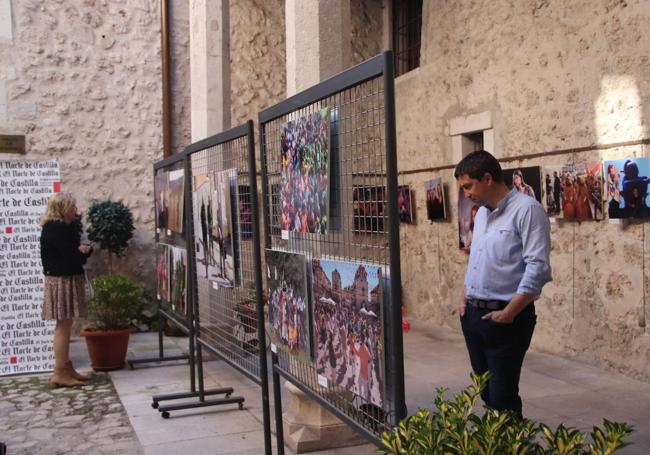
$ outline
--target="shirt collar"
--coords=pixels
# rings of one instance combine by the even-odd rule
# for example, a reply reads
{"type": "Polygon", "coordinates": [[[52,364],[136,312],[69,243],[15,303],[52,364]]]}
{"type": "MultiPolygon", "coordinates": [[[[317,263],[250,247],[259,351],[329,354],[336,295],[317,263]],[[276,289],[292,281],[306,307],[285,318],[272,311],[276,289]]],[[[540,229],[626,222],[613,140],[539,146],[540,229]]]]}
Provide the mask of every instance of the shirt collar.
{"type": "Polygon", "coordinates": [[[517,188],[513,186],[513,187],[504,197],[497,205],[497,207],[489,213],[497,213],[501,212],[505,209],[507,205],[517,192],[517,188]]]}

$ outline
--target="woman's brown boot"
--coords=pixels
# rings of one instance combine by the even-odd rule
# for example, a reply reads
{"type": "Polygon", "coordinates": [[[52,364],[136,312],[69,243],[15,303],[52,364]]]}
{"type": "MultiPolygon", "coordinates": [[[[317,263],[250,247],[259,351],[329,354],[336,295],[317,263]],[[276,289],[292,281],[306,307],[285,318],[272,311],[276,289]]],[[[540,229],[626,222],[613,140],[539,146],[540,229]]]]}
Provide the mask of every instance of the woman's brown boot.
{"type": "Polygon", "coordinates": [[[65,367],[70,373],[73,378],[79,381],[87,381],[91,379],[91,375],[85,375],[80,373],[75,370],[73,366],[71,361],[70,360],[66,363],[65,367]]]}
{"type": "Polygon", "coordinates": [[[50,380],[51,384],[56,387],[73,387],[82,386],[85,384],[71,376],[69,369],[65,368],[55,368],[54,372],[50,380]]]}

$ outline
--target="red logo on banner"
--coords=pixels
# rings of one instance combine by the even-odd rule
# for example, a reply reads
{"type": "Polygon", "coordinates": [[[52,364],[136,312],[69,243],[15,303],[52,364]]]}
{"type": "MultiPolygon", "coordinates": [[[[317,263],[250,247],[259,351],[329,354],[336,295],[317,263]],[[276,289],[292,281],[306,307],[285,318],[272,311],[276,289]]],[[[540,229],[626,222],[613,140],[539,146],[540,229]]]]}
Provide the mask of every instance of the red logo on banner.
{"type": "Polygon", "coordinates": [[[10,364],[17,364],[17,357],[13,356],[14,357],[10,357],[10,364]]]}
{"type": "Polygon", "coordinates": [[[55,193],[59,193],[61,190],[61,182],[59,181],[55,181],[53,184],[53,192],[55,193]]]}
{"type": "Polygon", "coordinates": [[[5,227],[5,232],[6,234],[10,234],[13,233],[13,228],[11,227],[5,227]]]}

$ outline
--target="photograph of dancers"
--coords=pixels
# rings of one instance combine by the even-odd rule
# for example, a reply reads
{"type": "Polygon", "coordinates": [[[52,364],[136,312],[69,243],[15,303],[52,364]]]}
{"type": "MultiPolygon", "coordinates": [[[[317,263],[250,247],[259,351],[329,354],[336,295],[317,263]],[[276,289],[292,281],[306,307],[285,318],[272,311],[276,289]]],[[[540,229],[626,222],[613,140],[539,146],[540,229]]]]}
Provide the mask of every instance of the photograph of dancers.
{"type": "Polygon", "coordinates": [[[212,196],[212,206],[208,213],[208,235],[211,240],[213,266],[214,270],[208,278],[225,287],[233,287],[235,280],[234,239],[231,188],[236,178],[237,172],[235,168],[211,174],[212,196]]]}
{"type": "Polygon", "coordinates": [[[308,308],[306,288],[307,287],[306,262],[304,255],[271,250],[266,250],[269,316],[271,342],[283,348],[296,355],[304,361],[311,361],[311,349],[308,308]]]}
{"type": "Polygon", "coordinates": [[[543,171],[545,191],[544,205],[549,216],[571,221],[603,220],[604,215],[602,171],[602,166],[600,162],[593,162],[551,167],[545,167],[543,171]]]}
{"type": "Polygon", "coordinates": [[[604,170],[606,178],[607,203],[609,218],[650,218],[650,213],[648,187],[650,180],[650,158],[642,157],[640,158],[628,158],[617,160],[608,160],[604,162],[604,170]]]}
{"type": "Polygon", "coordinates": [[[281,140],[280,212],[281,218],[281,229],[297,232],[323,234],[327,232],[329,208],[330,136],[330,108],[324,108],[319,111],[283,125],[281,140]]]}
{"type": "Polygon", "coordinates": [[[382,315],[381,268],[374,265],[326,260],[312,260],[312,284],[313,320],[317,373],[357,395],[366,401],[381,407],[383,403],[384,388],[382,315]]]}

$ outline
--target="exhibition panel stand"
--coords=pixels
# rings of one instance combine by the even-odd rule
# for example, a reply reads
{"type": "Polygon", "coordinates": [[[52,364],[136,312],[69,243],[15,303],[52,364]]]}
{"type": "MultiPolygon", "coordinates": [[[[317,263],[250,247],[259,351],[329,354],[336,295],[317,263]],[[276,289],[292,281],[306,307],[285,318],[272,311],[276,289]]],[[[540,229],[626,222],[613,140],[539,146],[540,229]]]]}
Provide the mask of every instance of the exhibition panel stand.
{"type": "Polygon", "coordinates": [[[173,295],[171,290],[170,269],[172,254],[176,257],[186,255],[186,241],[184,235],[184,220],[182,210],[182,205],[178,198],[185,198],[185,164],[186,160],[183,154],[177,154],[154,164],[154,185],[155,209],[157,273],[158,277],[157,286],[158,357],[134,359],[128,360],[128,364],[131,369],[140,364],[182,360],[189,359],[191,367],[191,389],[195,390],[193,347],[189,337],[189,355],[165,356],[163,340],[164,326],[170,321],[186,334],[190,333],[185,301],[181,306],[180,302],[185,293],[173,295]],[[173,298],[177,303],[172,304],[173,298]]]}
{"type": "MultiPolygon", "coordinates": [[[[261,264],[259,223],[253,123],[249,122],[191,145],[186,150],[188,161],[189,204],[187,208],[191,256],[190,282],[195,304],[195,327],[197,356],[201,357],[203,348],[208,349],[261,387],[266,454],[271,454],[271,440],[268,381],[261,264]]],[[[202,377],[202,364],[198,362],[199,378],[202,377]]]]}
{"type": "Polygon", "coordinates": [[[392,53],[387,51],[259,113],[264,218],[265,274],[268,303],[278,453],[284,453],[281,383],[281,376],[375,444],[380,444],[380,432],[394,427],[405,415],[400,263],[393,62],[392,53]]]}

